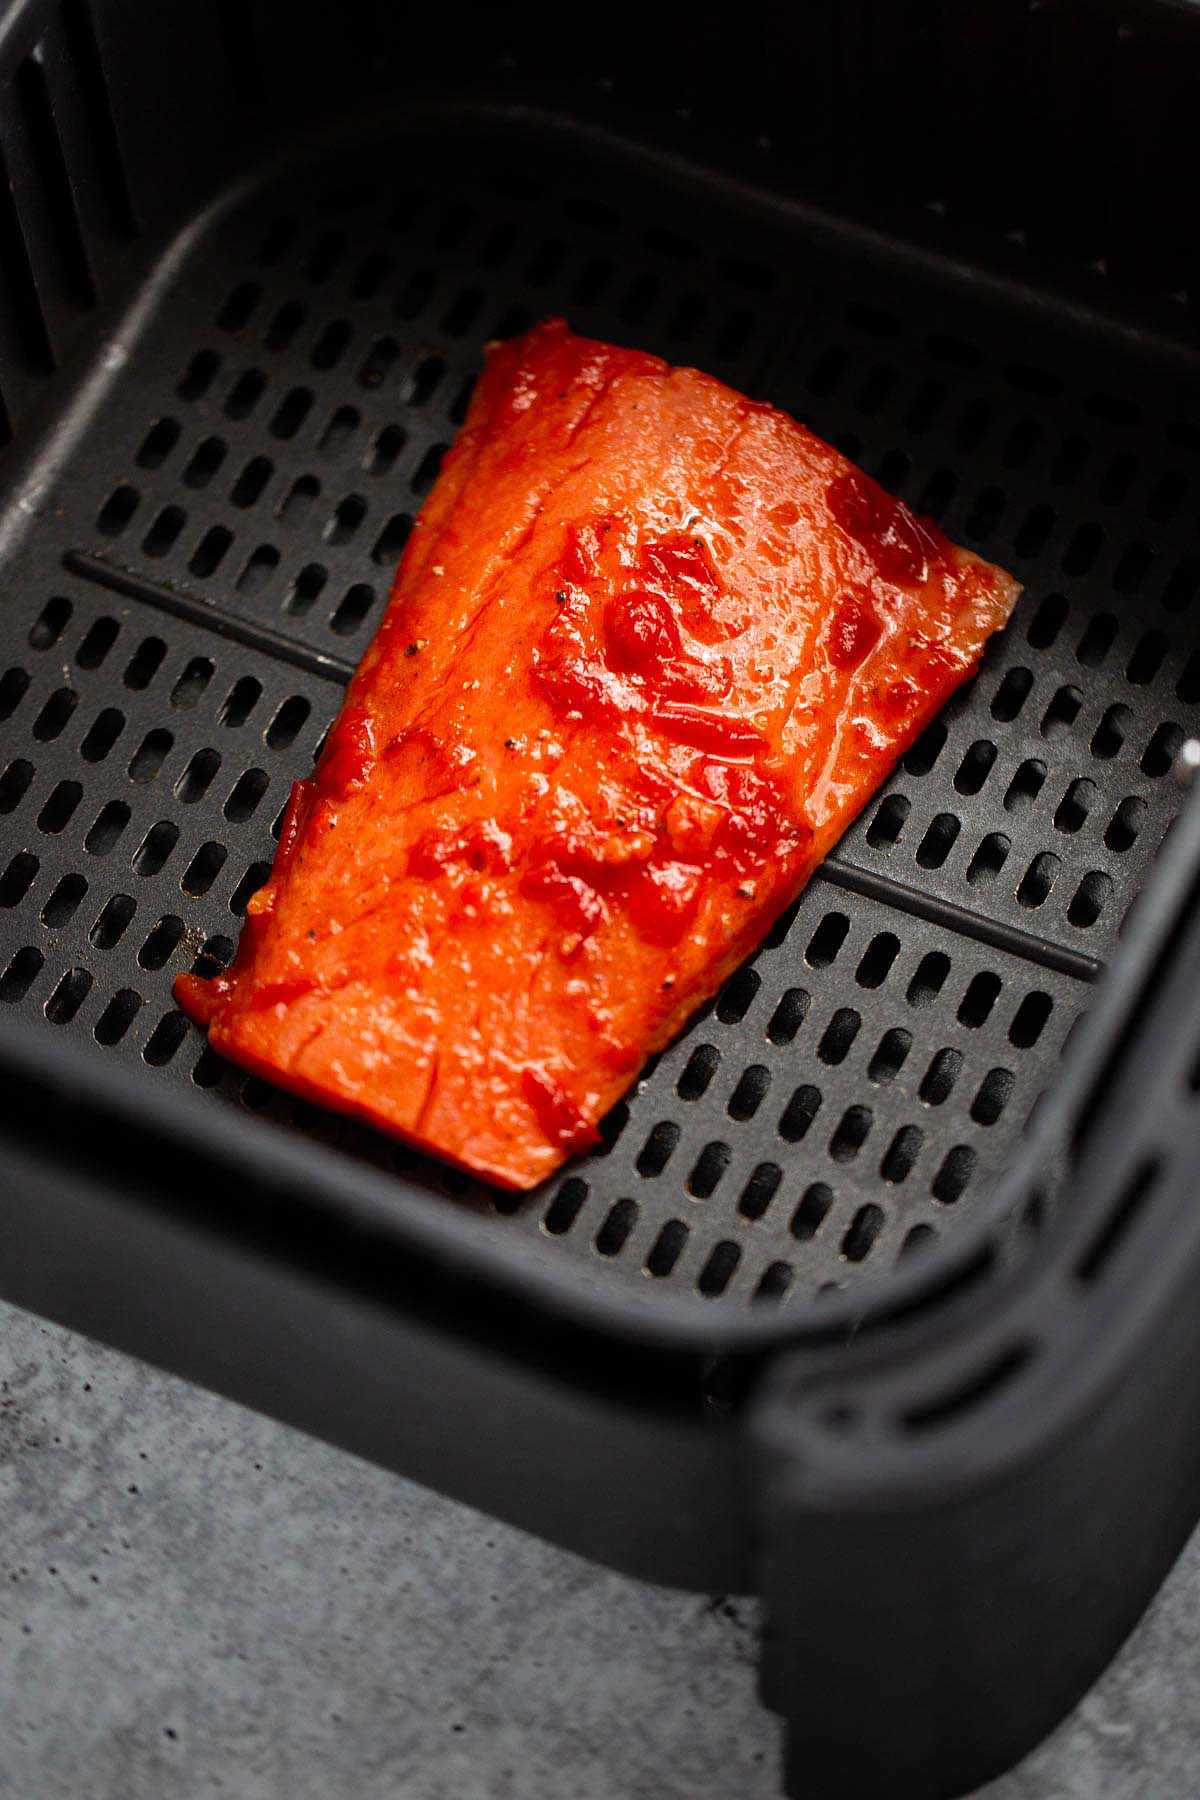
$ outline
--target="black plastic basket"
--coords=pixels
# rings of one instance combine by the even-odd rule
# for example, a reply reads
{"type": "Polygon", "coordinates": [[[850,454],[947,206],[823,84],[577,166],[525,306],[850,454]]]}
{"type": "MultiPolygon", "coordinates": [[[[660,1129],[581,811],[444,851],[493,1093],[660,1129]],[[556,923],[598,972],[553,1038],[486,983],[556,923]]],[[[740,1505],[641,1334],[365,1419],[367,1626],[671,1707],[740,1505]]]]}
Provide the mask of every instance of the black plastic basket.
{"type": "Polygon", "coordinates": [[[788,1719],[791,1793],[951,1795],[1001,1769],[1061,1717],[1129,1630],[1200,1509],[1200,1219],[1196,1218],[1200,829],[1184,748],[1200,728],[1200,415],[1191,198],[1200,144],[1200,20],[1185,6],[881,7],[609,9],[594,68],[540,22],[440,20],[353,2],[310,25],[269,1],[154,9],[114,0],[30,0],[0,8],[0,811],[0,1055],[6,1086],[0,1292],[637,1575],[765,1597],[764,1698],[788,1719]],[[223,1065],[170,1003],[177,971],[221,966],[270,859],[289,782],[308,769],[378,616],[412,517],[462,416],[483,343],[547,315],[709,370],[789,410],[1027,585],[1014,622],[767,941],[607,1121],[601,1149],[534,1196],[498,1195],[223,1065]]]}

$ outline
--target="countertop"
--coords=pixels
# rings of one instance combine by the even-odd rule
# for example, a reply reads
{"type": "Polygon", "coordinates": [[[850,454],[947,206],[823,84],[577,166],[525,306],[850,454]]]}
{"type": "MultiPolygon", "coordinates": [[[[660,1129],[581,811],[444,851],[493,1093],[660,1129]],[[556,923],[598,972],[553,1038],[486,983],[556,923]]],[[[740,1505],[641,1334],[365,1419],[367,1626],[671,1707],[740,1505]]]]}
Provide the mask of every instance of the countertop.
{"type": "MultiPolygon", "coordinates": [[[[623,1579],[69,1333],[0,1306],[0,1795],[35,1800],[507,1800],[776,1800],[777,1726],[754,1697],[756,1610],[750,1601],[680,1595],[623,1579]]],[[[987,1800],[1119,1800],[1200,1795],[1200,1535],[1196,1536],[1125,1651],[1073,1716],[1021,1768],[986,1790],[987,1800]]]]}

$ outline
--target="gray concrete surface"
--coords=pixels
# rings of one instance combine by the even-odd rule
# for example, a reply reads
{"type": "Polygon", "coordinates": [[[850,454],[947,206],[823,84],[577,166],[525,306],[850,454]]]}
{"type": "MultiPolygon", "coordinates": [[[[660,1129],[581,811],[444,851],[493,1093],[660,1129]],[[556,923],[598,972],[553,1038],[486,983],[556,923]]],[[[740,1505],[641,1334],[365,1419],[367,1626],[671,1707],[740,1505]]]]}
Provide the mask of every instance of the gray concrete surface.
{"type": "MultiPolygon", "coordinates": [[[[775,1800],[776,1732],[754,1695],[755,1611],[747,1601],[722,1606],[623,1580],[61,1330],[0,1307],[0,1795],[26,1800],[352,1800],[775,1800]]],[[[1016,1773],[988,1789],[987,1800],[1122,1800],[1200,1796],[1200,1538],[1117,1663],[1070,1721],[1016,1773]]]]}

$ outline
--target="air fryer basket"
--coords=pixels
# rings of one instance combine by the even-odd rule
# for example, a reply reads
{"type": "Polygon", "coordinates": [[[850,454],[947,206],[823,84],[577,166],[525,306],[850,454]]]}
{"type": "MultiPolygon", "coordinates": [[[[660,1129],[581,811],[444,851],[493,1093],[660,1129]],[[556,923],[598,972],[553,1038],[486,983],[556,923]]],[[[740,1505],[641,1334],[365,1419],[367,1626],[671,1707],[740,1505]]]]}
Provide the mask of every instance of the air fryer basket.
{"type": "MultiPolygon", "coordinates": [[[[894,207],[889,236],[851,170],[837,211],[826,138],[788,148],[825,210],[749,175],[762,145],[748,125],[721,170],[663,140],[661,94],[562,100],[537,69],[517,105],[484,55],[473,98],[441,92],[254,146],[248,125],[271,46],[271,9],[200,8],[154,62],[122,6],[26,5],[0,15],[10,81],[0,101],[0,413],[6,428],[0,679],[0,980],[15,1179],[4,1291],[611,1560],[680,1581],[746,1582],[761,1544],[776,1639],[766,1662],[770,1698],[820,1739],[802,1620],[829,1499],[797,1494],[786,1443],[832,1421],[839,1479],[865,1493],[877,1464],[842,1429],[891,1370],[951,1445],[976,1399],[1018,1400],[1031,1358],[1006,1354],[1008,1308],[1038,1307],[1038,1336],[1076,1353],[1050,1290],[1088,1208],[1128,1223],[1170,1168],[1155,1161],[1133,1203],[1120,1156],[1090,1162],[1078,1109],[1117,1089],[1190,892],[1194,820],[1159,851],[1185,800],[1176,753],[1200,727],[1200,438],[1186,300],[1117,297],[1092,275],[969,238],[1005,220],[1001,193],[982,182],[970,228],[894,207]],[[602,1148],[532,1197],[497,1194],[224,1065],[170,1002],[174,974],[228,961],[247,899],[266,874],[290,783],[309,769],[380,612],[412,519],[462,418],[485,342],[559,313],[579,329],[695,364],[791,412],[1026,585],[1013,623],[755,955],[606,1121],[602,1148]],[[462,1432],[452,1447],[395,1383],[415,1358],[462,1432]],[[213,76],[234,169],[206,142],[195,93],[213,76]],[[982,1385],[938,1412],[949,1371],[984,1357],[982,1385]],[[514,1441],[550,1463],[542,1490],[512,1471],[514,1441]],[[160,79],[171,106],[137,118],[138,84],[160,79]],[[1074,1033],[1114,956],[1120,969],[1085,1033],[1074,1033]],[[1123,946],[1120,931],[1153,866],[1159,883],[1123,946]],[[218,1343],[203,1282],[239,1329],[218,1343]]],[[[981,1725],[1013,1642],[991,1645],[975,1677],[934,1662],[870,1757],[845,1721],[810,1750],[832,1794],[886,1769],[917,1792],[949,1791],[1015,1753],[1094,1672],[1186,1527],[1192,1490],[1182,1479],[1121,1606],[1079,1614],[1080,1649],[1034,1703],[981,1725]],[[963,1680],[939,1749],[930,1695],[963,1680]]],[[[316,44],[279,48],[298,112],[365,113],[375,9],[361,8],[362,45],[340,41],[322,94],[316,44]]],[[[719,11],[694,21],[692,79],[719,57],[719,11]]],[[[1006,1577],[997,1564],[975,1580],[978,1631],[1006,1577]]],[[[832,1569],[878,1548],[830,1533],[832,1569]]],[[[1184,278],[1166,253],[1146,253],[1161,292],[1184,278]]],[[[871,1603],[895,1631],[894,1590],[876,1573],[871,1603]]],[[[1167,1136],[1195,1129],[1168,1109],[1167,1136]]]]}

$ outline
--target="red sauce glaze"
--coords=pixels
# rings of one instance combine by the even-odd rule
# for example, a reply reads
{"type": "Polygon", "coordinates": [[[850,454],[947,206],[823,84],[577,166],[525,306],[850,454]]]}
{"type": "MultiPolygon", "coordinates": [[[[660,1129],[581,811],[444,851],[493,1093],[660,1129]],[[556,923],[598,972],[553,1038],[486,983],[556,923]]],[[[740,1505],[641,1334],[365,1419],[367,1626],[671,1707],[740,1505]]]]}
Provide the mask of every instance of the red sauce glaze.
{"type": "Polygon", "coordinates": [[[627,900],[628,911],[637,933],[648,943],[665,947],[677,944],[695,917],[700,902],[702,877],[698,868],[681,863],[672,862],[646,870],[630,889],[627,900]]]}
{"type": "Polygon", "coordinates": [[[869,596],[861,590],[850,589],[836,604],[830,620],[827,642],[831,660],[837,668],[848,672],[857,668],[879,641],[883,628],[869,596]]]}
{"type": "Polygon", "coordinates": [[[531,1188],[587,1143],[637,1067],[667,1042],[752,949],[1007,617],[1017,590],[1001,572],[956,548],[795,422],[699,373],[575,336],[559,321],[491,349],[462,430],[410,535],[387,612],[314,773],[291,791],[271,880],[250,903],[234,966],[217,980],[178,979],[179,1003],[209,1027],[212,1046],[249,1069],[510,1187],[531,1188]]]}
{"type": "Polygon", "coordinates": [[[376,758],[373,723],[367,709],[361,705],[349,707],[342,713],[329,737],[316,774],[317,791],[324,798],[339,798],[365,784],[375,764],[376,758]]]}
{"type": "Polygon", "coordinates": [[[829,510],[839,525],[869,553],[882,580],[901,586],[915,586],[925,581],[932,564],[940,558],[939,546],[932,529],[861,471],[851,469],[838,476],[827,489],[826,499],[829,510]]]}
{"type": "Polygon", "coordinates": [[[581,1150],[599,1142],[599,1133],[561,1083],[543,1067],[525,1067],[521,1073],[521,1087],[523,1095],[532,1107],[543,1130],[550,1141],[565,1149],[581,1150]]]}

